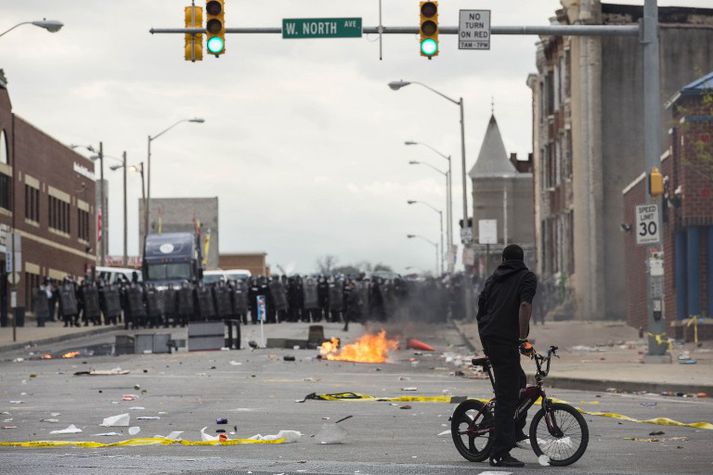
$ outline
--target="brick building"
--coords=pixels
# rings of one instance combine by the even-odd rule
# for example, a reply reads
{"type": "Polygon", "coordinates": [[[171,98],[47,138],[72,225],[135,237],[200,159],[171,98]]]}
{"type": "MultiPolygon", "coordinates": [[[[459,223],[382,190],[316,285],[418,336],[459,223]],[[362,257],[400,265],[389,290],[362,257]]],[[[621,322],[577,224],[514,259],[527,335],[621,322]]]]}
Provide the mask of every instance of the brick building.
{"type": "MultiPolygon", "coordinates": [[[[662,228],[664,275],[664,317],[670,322],[669,333],[678,337],[692,338],[690,327],[686,325],[689,317],[713,316],[713,204],[713,71],[682,88],[667,104],[672,117],[668,150],[662,155],[661,169],[665,179],[665,194],[660,203],[663,208],[663,224],[662,228]]],[[[642,277],[647,248],[637,247],[634,225],[634,206],[645,202],[646,184],[645,175],[643,174],[624,190],[625,226],[631,228],[624,236],[628,282],[628,323],[633,326],[646,326],[646,294],[645,281],[642,277]]],[[[699,324],[699,337],[713,339],[713,324],[699,324]]]]}
{"type": "MultiPolygon", "coordinates": [[[[96,262],[95,184],[93,163],[15,114],[12,107],[5,77],[0,69],[0,224],[4,231],[15,230],[21,252],[16,254],[14,265],[18,281],[17,306],[31,309],[31,293],[45,277],[61,279],[68,275],[81,276],[96,262]]],[[[4,245],[0,247],[0,307],[5,325],[9,302],[8,275],[6,271],[6,252],[12,251],[11,240],[3,237],[4,245]]]]}
{"type": "MultiPolygon", "coordinates": [[[[537,72],[527,79],[533,94],[533,123],[535,243],[537,250],[537,268],[542,281],[558,284],[566,308],[578,319],[626,319],[627,282],[624,263],[627,258],[620,234],[625,215],[620,191],[642,172],[643,154],[643,71],[642,49],[638,37],[566,37],[544,36],[537,47],[537,72]]],[[[666,99],[704,72],[713,69],[713,49],[705,46],[713,43],[713,9],[673,7],[659,7],[662,108],[666,99]]],[[[602,3],[598,0],[561,0],[562,7],[551,21],[556,24],[602,24],[606,25],[637,24],[644,14],[641,6],[602,3]]],[[[662,123],[661,136],[665,137],[671,125],[662,123]]]]}

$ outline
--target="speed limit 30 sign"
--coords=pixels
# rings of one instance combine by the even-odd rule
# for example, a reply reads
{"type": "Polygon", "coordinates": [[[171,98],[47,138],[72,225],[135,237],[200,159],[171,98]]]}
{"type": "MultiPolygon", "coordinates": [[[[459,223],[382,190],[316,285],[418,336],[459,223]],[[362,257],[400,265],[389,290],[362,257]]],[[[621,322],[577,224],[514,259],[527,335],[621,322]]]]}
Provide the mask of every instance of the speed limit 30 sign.
{"type": "Polygon", "coordinates": [[[637,245],[647,245],[659,243],[660,239],[660,225],[659,220],[658,205],[654,204],[642,205],[636,206],[636,226],[635,231],[636,233],[637,245]]]}

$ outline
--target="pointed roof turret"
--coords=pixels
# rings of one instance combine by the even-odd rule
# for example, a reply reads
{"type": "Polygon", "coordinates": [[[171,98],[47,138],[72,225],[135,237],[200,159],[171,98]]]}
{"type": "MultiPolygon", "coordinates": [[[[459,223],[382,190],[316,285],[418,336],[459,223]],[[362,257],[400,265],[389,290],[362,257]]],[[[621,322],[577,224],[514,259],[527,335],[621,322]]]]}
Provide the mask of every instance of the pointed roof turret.
{"type": "Polygon", "coordinates": [[[517,176],[518,172],[509,160],[496,119],[492,114],[490,119],[476,163],[470,171],[468,175],[472,178],[517,176]]]}

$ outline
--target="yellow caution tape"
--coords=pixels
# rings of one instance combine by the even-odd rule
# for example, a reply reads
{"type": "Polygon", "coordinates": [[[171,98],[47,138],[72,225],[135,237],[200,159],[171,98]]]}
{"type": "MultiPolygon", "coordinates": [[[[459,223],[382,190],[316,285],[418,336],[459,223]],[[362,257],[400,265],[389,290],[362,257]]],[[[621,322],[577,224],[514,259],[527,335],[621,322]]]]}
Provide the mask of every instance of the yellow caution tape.
{"type": "MultiPolygon", "coordinates": [[[[464,398],[455,398],[451,396],[404,396],[377,398],[373,396],[357,393],[337,393],[333,394],[323,394],[319,395],[313,394],[309,395],[306,399],[311,399],[329,401],[359,401],[396,402],[420,402],[443,403],[452,403],[455,399],[459,401],[464,398]]],[[[633,418],[622,414],[607,412],[601,412],[589,411],[576,407],[576,410],[583,414],[593,416],[611,418],[636,423],[671,426],[685,427],[708,430],[713,430],[713,423],[707,422],[698,422],[686,423],[663,417],[642,420],[633,418]]],[[[570,404],[566,401],[555,398],[548,398],[553,403],[570,404]]],[[[467,398],[470,399],[476,399],[481,402],[486,403],[490,401],[488,399],[476,398],[467,398]]],[[[541,405],[542,401],[540,397],[534,404],[541,405]]],[[[598,404],[598,401],[591,401],[592,404],[598,404]]]]}
{"type": "Polygon", "coordinates": [[[691,327],[689,326],[694,325],[694,342],[697,346],[698,344],[698,324],[699,316],[690,316],[686,324],[686,327],[691,327]]]}
{"type": "Polygon", "coordinates": [[[649,332],[648,331],[647,335],[655,338],[655,340],[658,345],[662,345],[663,344],[667,345],[669,351],[673,350],[673,340],[669,339],[666,333],[656,334],[649,332]]]}
{"type": "Polygon", "coordinates": [[[137,447],[157,445],[209,446],[215,446],[222,445],[227,446],[261,444],[283,444],[286,439],[268,440],[238,439],[231,439],[224,441],[202,441],[176,440],[160,437],[156,438],[137,438],[109,443],[104,443],[89,441],[19,441],[15,442],[9,441],[0,441],[0,447],[16,447],[37,448],[60,447],[101,448],[124,447],[137,447]]]}

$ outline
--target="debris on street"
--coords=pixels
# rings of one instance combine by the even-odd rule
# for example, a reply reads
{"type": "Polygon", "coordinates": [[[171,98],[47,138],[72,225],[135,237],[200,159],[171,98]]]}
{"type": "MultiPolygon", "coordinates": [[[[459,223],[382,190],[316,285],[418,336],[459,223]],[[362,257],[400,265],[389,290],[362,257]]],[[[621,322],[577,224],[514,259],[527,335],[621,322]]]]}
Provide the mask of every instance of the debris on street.
{"type": "Polygon", "coordinates": [[[107,417],[103,419],[103,421],[99,426],[106,427],[128,427],[130,422],[130,416],[127,412],[126,414],[122,414],[114,416],[107,417]]]}
{"type": "Polygon", "coordinates": [[[68,428],[57,430],[51,431],[50,433],[51,435],[60,434],[71,434],[80,433],[83,431],[82,430],[73,424],[72,424],[67,427],[68,428]]]}

